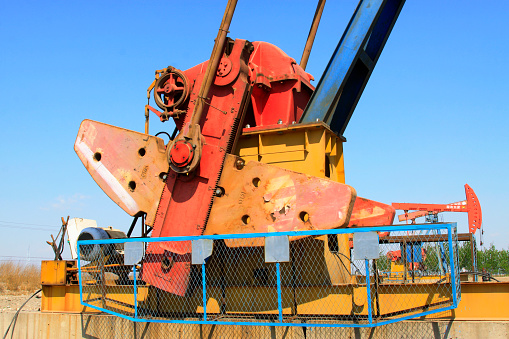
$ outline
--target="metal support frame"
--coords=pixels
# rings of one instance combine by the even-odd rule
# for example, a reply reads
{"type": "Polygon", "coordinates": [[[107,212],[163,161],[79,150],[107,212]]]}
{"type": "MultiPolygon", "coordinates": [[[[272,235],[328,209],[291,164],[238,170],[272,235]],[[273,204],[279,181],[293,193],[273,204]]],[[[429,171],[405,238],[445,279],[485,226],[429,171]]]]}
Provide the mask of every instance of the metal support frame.
{"type": "Polygon", "coordinates": [[[373,70],[404,4],[406,0],[361,0],[348,25],[321,78],[301,118],[300,123],[307,123],[319,120],[328,124],[333,131],[340,135],[343,134],[373,70]]]}

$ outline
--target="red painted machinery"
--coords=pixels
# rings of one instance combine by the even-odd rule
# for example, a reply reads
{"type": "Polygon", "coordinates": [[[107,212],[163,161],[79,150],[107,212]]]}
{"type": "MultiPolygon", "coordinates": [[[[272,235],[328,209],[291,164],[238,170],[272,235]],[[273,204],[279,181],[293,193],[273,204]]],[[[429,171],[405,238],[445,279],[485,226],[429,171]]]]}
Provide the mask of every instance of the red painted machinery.
{"type": "MultiPolygon", "coordinates": [[[[362,198],[356,199],[356,190],[342,183],[301,173],[254,161],[247,162],[242,158],[233,154],[243,130],[240,126],[250,126],[249,131],[281,129],[304,122],[305,109],[315,89],[309,82],[314,78],[280,49],[268,43],[226,38],[236,1],[229,1],[210,60],[183,71],[170,67],[156,71],[156,78],[148,91],[149,98],[152,91],[157,108],[147,105],[145,134],[86,120],[81,125],[75,145],[76,152],[94,179],[107,195],[133,217],[143,216],[152,237],[187,236],[207,234],[273,232],[391,224],[396,212],[390,206],[362,198]],[[155,113],[161,121],[174,120],[178,133],[166,146],[162,139],[148,134],[149,111],[155,113]]],[[[342,83],[350,84],[356,92],[348,91],[343,85],[339,88],[353,98],[346,103],[351,113],[358,100],[404,2],[399,1],[377,1],[377,6],[362,1],[353,17],[360,23],[347,29],[362,28],[359,32],[346,32],[339,45],[353,43],[360,52],[350,56],[352,48],[337,56],[354,58],[342,66],[368,67],[365,72],[347,72],[342,83]],[[356,75],[362,79],[351,80],[356,75]]],[[[186,293],[190,275],[191,249],[190,241],[149,244],[142,280],[163,290],[179,295],[186,293]]],[[[254,240],[243,245],[225,244],[229,246],[258,246],[262,245],[254,240]]],[[[321,128],[329,128],[313,119],[312,125],[321,128]]]]}
{"type": "Polygon", "coordinates": [[[426,216],[435,216],[439,213],[444,212],[464,212],[468,213],[469,228],[469,232],[473,234],[479,229],[481,228],[482,222],[482,213],[479,201],[473,189],[467,184],[465,184],[465,191],[466,199],[462,201],[448,204],[426,204],[404,203],[392,203],[392,207],[398,210],[402,210],[406,213],[398,216],[399,221],[406,221],[410,220],[414,224],[416,218],[426,216]]]}
{"type": "MultiPolygon", "coordinates": [[[[159,138],[91,121],[83,121],[75,147],[76,151],[97,183],[116,203],[134,217],[146,212],[146,224],[152,227],[152,237],[200,235],[210,233],[245,233],[245,224],[250,224],[249,232],[285,231],[310,229],[304,214],[312,215],[313,227],[317,229],[343,227],[349,224],[356,194],[350,186],[328,180],[283,170],[269,165],[247,163],[231,154],[241,129],[237,127],[247,123],[254,128],[280,128],[299,120],[314,88],[309,84],[312,77],[276,46],[262,42],[251,43],[238,39],[227,41],[215,78],[206,98],[199,96],[199,88],[204,83],[209,61],[184,71],[169,67],[161,71],[154,85],[155,100],[161,111],[149,107],[162,121],[173,118],[180,133],[167,147],[159,138]],[[245,192],[244,186],[222,192],[228,184],[217,185],[220,180],[233,184],[245,182],[246,175],[258,177],[261,193],[244,197],[250,211],[242,224],[234,213],[230,213],[218,224],[208,219],[214,209],[221,209],[220,196],[245,192]],[[195,109],[197,102],[203,102],[203,113],[198,123],[193,122],[194,115],[188,114],[195,109]],[[272,206],[269,202],[293,196],[294,201],[283,206],[272,206]],[[285,178],[287,190],[273,186],[274,178],[285,178]],[[282,208],[287,212],[269,218],[274,209],[282,208]],[[314,212],[319,207],[320,213],[314,212]]],[[[190,241],[176,243],[150,244],[148,251],[151,262],[145,262],[146,268],[145,281],[166,291],[181,295],[186,293],[190,270],[190,241]],[[166,268],[160,262],[167,262],[166,268]]]]}

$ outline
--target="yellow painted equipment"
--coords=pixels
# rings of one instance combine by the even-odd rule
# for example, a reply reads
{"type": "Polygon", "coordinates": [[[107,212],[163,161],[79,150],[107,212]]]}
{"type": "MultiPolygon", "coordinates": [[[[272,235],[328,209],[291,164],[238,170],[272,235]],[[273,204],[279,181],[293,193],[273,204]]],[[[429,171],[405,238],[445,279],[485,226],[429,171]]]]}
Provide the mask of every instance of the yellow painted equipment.
{"type": "MultiPolygon", "coordinates": [[[[328,177],[333,181],[344,182],[343,140],[321,123],[249,132],[247,128],[239,141],[236,153],[247,161],[253,160],[320,177],[328,177]]],[[[294,289],[283,287],[282,291],[283,313],[288,315],[295,314],[313,314],[343,316],[352,314],[367,315],[367,309],[363,306],[367,298],[366,287],[357,287],[356,277],[343,269],[329,251],[329,244],[327,236],[306,239],[299,244],[301,256],[296,257],[293,264],[301,270],[305,267],[314,267],[304,275],[300,275],[298,285],[307,286],[299,291],[300,299],[294,300],[294,289]],[[320,282],[324,274],[329,275],[331,285],[325,294],[320,282]],[[323,258],[320,262],[313,258],[323,258]]],[[[509,310],[504,305],[509,302],[509,283],[463,283],[462,299],[457,310],[427,317],[435,318],[509,320],[509,310]]],[[[261,284],[257,285],[251,274],[262,262],[263,248],[259,248],[259,255],[247,254],[239,261],[238,270],[228,272],[224,278],[227,283],[228,305],[227,314],[277,314],[277,301],[270,297],[269,293],[257,293],[266,298],[255,303],[248,303],[245,298],[254,289],[260,291],[268,288],[261,284]],[[248,280],[250,287],[242,287],[248,280]]],[[[43,286],[42,311],[89,312],[98,312],[80,305],[75,262],[65,261],[48,261],[42,263],[41,278],[43,286]]],[[[423,305],[437,303],[451,296],[445,295],[431,295],[425,278],[412,283],[408,272],[407,277],[408,284],[393,283],[402,280],[404,265],[393,261],[390,276],[380,278],[378,293],[381,307],[378,312],[383,315],[397,312],[402,305],[407,310],[423,305]]],[[[138,286],[137,302],[164,312],[184,312],[203,313],[201,293],[195,293],[184,303],[176,303],[173,297],[165,292],[149,286],[138,286]]],[[[132,287],[122,288],[106,283],[104,293],[120,312],[130,310],[134,302],[132,287]]],[[[207,314],[220,314],[223,297],[221,289],[212,287],[207,290],[207,314]]],[[[338,250],[345,256],[350,257],[349,235],[338,236],[338,250]]],[[[290,264],[281,264],[282,276],[291,276],[283,272],[291,269],[290,264]]],[[[215,259],[208,264],[207,269],[216,274],[220,270],[214,270],[215,259]]],[[[213,273],[208,278],[210,283],[223,278],[213,273]]],[[[99,298],[100,295],[83,295],[87,299],[99,298]]],[[[269,279],[275,279],[275,272],[268,272],[269,279]]],[[[282,285],[288,285],[288,281],[283,281],[282,285]]]]}
{"type": "MultiPolygon", "coordinates": [[[[457,309],[432,315],[425,317],[429,319],[479,320],[502,321],[509,321],[509,282],[463,282],[461,286],[462,290],[462,298],[457,309]]],[[[98,313],[95,309],[83,307],[80,303],[79,285],[68,279],[76,270],[74,261],[44,261],[41,267],[41,280],[45,281],[41,304],[41,311],[47,312],[98,313]],[[66,266],[72,269],[67,271],[59,268],[66,266]],[[67,281],[65,285],[61,285],[61,281],[67,281]]],[[[355,289],[352,284],[337,284],[329,295],[323,295],[323,289],[319,287],[307,290],[310,302],[303,302],[298,305],[298,313],[311,313],[319,311],[324,314],[338,315],[338,308],[331,308],[323,309],[323,305],[361,305],[366,301],[366,288],[355,289]],[[324,303],[324,298],[330,301],[324,303]]],[[[430,303],[439,301],[443,296],[437,295],[431,296],[425,283],[421,284],[395,285],[381,285],[380,293],[381,305],[395,305],[394,299],[399,298],[399,303],[407,301],[406,307],[411,308],[415,305],[422,304],[423,300],[430,303]]],[[[115,286],[107,286],[107,293],[110,299],[118,301],[118,308],[127,310],[129,305],[133,304],[133,289],[126,288],[120,289],[115,286]]],[[[171,305],[164,301],[168,294],[149,287],[140,287],[138,294],[138,302],[158,303],[162,305],[171,305]]],[[[257,309],[247,304],[240,298],[232,297],[229,301],[231,308],[243,313],[267,313],[266,310],[257,309]]],[[[209,313],[219,313],[221,302],[220,291],[211,289],[207,308],[209,313]]],[[[284,314],[292,314],[291,291],[283,290],[284,314]]],[[[164,309],[168,312],[175,311],[186,311],[181,305],[173,304],[171,308],[164,309]]],[[[243,295],[245,288],[237,287],[229,291],[233,295],[243,295]]],[[[365,315],[366,309],[357,309],[353,306],[350,311],[365,315]]],[[[202,313],[204,309],[200,306],[187,311],[202,313]]],[[[196,294],[195,304],[200,305],[201,294],[196,294]]],[[[381,310],[382,314],[395,311],[389,307],[381,310]]],[[[268,300],[260,304],[276,303],[268,300]]],[[[90,294],[87,298],[94,298],[90,294]]],[[[274,310],[268,313],[278,312],[274,310]]]]}
{"type": "Polygon", "coordinates": [[[290,125],[288,127],[249,131],[249,127],[245,129],[239,141],[238,148],[235,153],[247,161],[256,161],[277,166],[286,169],[322,178],[327,177],[336,182],[345,183],[344,161],[343,154],[343,143],[345,139],[340,137],[333,132],[323,123],[313,123],[309,124],[290,125]]]}
{"type": "Polygon", "coordinates": [[[459,289],[458,240],[456,225],[449,224],[427,228],[415,225],[405,230],[392,225],[396,211],[391,206],[358,197],[354,187],[346,186],[342,135],[403,5],[403,0],[361,1],[316,89],[310,83],[312,76],[277,47],[267,43],[225,39],[236,1],[230,0],[210,60],[184,71],[169,66],[156,72],[156,78],[147,91],[149,103],[145,108],[145,134],[88,120],[82,123],[75,144],[76,152],[94,179],[110,198],[135,219],[128,233],[129,239],[138,219],[142,217],[142,238],[117,240],[102,231],[78,242],[78,258],[90,262],[80,268],[79,290],[74,262],[44,262],[42,267],[43,311],[88,312],[78,301],[93,308],[139,321],[183,322],[189,320],[202,324],[219,319],[278,321],[269,324],[279,326],[316,321],[329,321],[326,325],[369,327],[384,325],[419,316],[424,318],[509,320],[509,283],[463,283],[463,294],[459,289]],[[172,118],[176,124],[175,132],[168,142],[149,134],[149,112],[155,113],[163,122],[172,118]],[[400,260],[387,261],[380,245],[387,251],[400,253],[400,260]],[[435,266],[426,263],[426,253],[437,258],[435,266]],[[161,111],[149,105],[151,91],[161,111]]]}

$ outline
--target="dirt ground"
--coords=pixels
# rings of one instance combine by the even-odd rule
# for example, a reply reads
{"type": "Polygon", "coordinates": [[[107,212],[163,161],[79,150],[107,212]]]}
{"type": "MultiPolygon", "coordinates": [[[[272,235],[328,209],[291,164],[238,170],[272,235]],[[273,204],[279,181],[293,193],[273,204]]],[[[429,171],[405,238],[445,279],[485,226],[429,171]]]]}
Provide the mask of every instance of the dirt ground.
{"type": "MultiPolygon", "coordinates": [[[[11,311],[15,311],[33,294],[31,293],[27,294],[9,295],[9,292],[3,291],[0,296],[0,312],[11,311]]],[[[35,296],[23,307],[22,311],[39,311],[40,309],[41,301],[40,297],[42,292],[40,292],[35,296]]]]}

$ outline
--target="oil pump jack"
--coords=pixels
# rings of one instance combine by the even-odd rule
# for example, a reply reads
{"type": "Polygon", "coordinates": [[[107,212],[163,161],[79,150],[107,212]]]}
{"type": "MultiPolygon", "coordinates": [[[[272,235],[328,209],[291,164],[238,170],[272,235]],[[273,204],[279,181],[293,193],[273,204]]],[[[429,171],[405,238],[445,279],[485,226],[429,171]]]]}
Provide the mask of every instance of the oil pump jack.
{"type": "MultiPolygon", "coordinates": [[[[156,76],[147,93],[152,93],[157,109],[147,104],[145,134],[89,120],[82,121],[74,147],[77,154],[93,178],[109,197],[132,217],[143,217],[143,225],[151,237],[157,237],[315,230],[392,224],[396,212],[391,206],[357,196],[355,189],[344,182],[343,134],[403,6],[405,0],[362,0],[357,7],[316,88],[311,83],[313,77],[292,58],[271,43],[228,38],[227,34],[237,1],[229,1],[209,60],[183,71],[171,66],[156,71],[156,76]],[[149,114],[156,114],[162,122],[172,118],[176,125],[176,133],[166,145],[162,138],[148,134],[149,114]]],[[[189,282],[191,254],[191,241],[151,243],[147,250],[151,259],[144,262],[142,279],[153,286],[176,295],[185,295],[189,282]]],[[[258,241],[239,243],[225,242],[227,246],[262,246],[258,241]]],[[[317,26],[320,12],[318,8],[313,27],[317,26]]],[[[295,235],[290,241],[303,238],[295,235]]]]}

